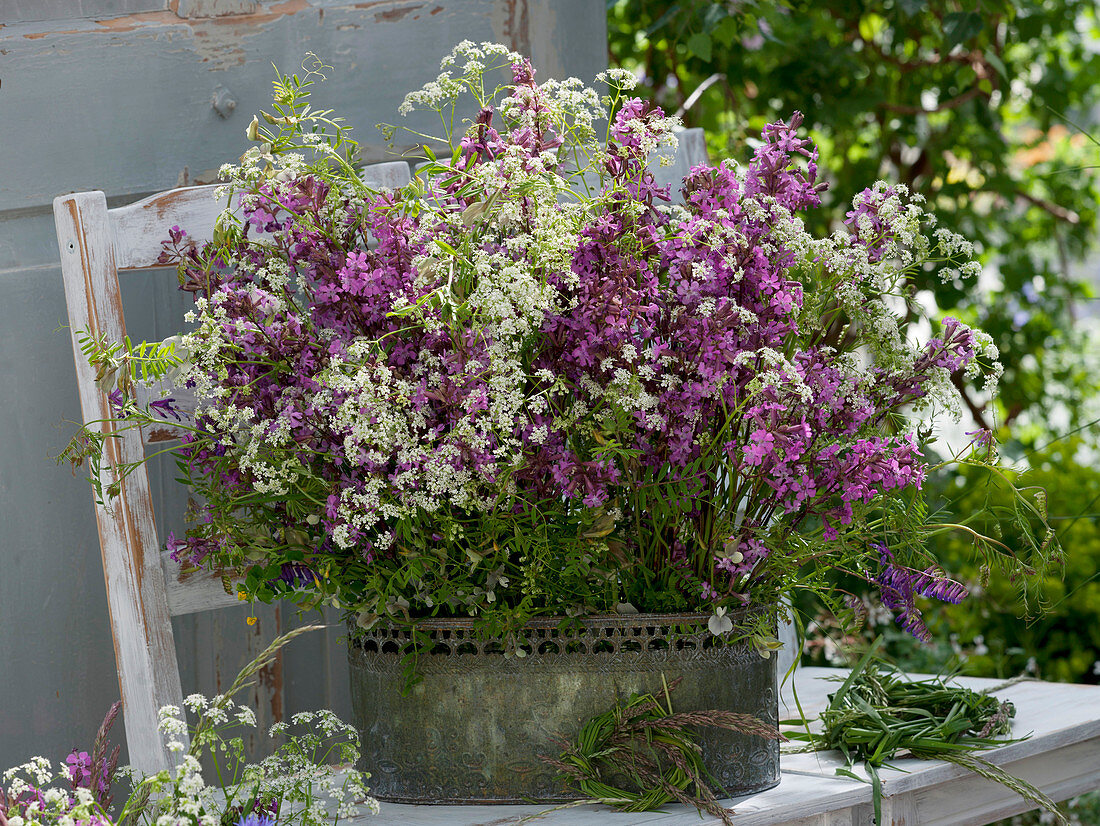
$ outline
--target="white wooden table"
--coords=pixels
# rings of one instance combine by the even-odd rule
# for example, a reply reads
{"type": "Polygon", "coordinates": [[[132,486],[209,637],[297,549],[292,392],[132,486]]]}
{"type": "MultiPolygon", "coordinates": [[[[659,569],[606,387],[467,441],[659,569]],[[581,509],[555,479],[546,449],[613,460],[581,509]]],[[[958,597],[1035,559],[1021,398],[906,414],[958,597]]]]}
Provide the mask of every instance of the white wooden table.
{"type": "MultiPolygon", "coordinates": [[[[1034,784],[1057,801],[1100,787],[1100,687],[1027,681],[994,692],[999,698],[1011,700],[1016,707],[1012,736],[1032,735],[1029,739],[982,753],[983,757],[1034,784]]],[[[985,824],[1034,807],[1006,788],[949,763],[909,759],[896,761],[897,770],[883,769],[880,774],[884,782],[883,822],[892,826],[958,826],[985,824]]],[[[845,764],[837,752],[783,755],[781,783],[774,789],[730,801],[737,826],[874,826],[870,784],[835,775],[835,769],[845,764]]],[[[510,826],[526,816],[546,811],[549,806],[435,806],[383,804],[380,815],[362,819],[361,826],[510,826]]],[[[550,812],[530,823],[545,826],[719,826],[720,820],[681,805],[668,805],[663,812],[621,814],[607,807],[586,806],[550,812]]],[[[797,672],[797,690],[803,709],[812,719],[824,707],[827,695],[839,686],[827,678],[843,673],[833,669],[809,668],[797,672]]],[[[782,693],[780,717],[797,717],[789,685],[782,693]]],[[[999,684],[995,680],[960,678],[959,683],[977,689],[999,684]]]]}

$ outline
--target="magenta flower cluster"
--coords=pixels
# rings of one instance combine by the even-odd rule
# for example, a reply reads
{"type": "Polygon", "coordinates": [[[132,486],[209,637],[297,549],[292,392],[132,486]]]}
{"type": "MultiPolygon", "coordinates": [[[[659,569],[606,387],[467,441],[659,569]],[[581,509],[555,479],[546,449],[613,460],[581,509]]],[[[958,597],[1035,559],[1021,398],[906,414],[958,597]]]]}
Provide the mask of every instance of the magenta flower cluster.
{"type": "MultiPolygon", "coordinates": [[[[499,525],[556,521],[577,526],[566,557],[542,569],[591,571],[610,601],[629,601],[641,608],[742,604],[765,582],[795,574],[786,557],[810,541],[862,554],[890,604],[916,633],[915,593],[956,601],[962,591],[933,571],[908,571],[870,544],[882,536],[881,501],[918,490],[927,470],[917,437],[895,417],[943,389],[945,377],[970,367],[981,350],[975,333],[951,319],[923,346],[877,330],[887,304],[869,285],[885,277],[901,247],[917,247],[907,215],[886,207],[900,197],[895,189],[869,191],[856,199],[846,234],[818,240],[807,233],[799,216],[821,204],[816,148],[799,133],[801,116],[767,126],[750,164],[695,167],[677,194],[657,184],[649,168],[651,149],[670,137],[670,121],[648,103],[626,98],[612,117],[608,143],[590,150],[599,187],[577,207],[574,160],[559,98],[536,83],[529,62],[516,63],[508,117],[485,105],[460,141],[452,163],[428,177],[427,189],[365,194],[311,171],[255,178],[238,235],[202,251],[174,231],[166,258],[180,263],[182,285],[196,295],[199,330],[187,339],[191,381],[203,397],[195,433],[180,451],[190,481],[206,498],[187,537],[170,541],[174,556],[196,563],[254,561],[258,532],[269,537],[251,589],[319,589],[352,610],[489,610],[501,605],[560,612],[576,597],[554,597],[552,582],[533,582],[532,553],[499,525]]],[[[582,610],[607,610],[595,597],[582,610]]]]}

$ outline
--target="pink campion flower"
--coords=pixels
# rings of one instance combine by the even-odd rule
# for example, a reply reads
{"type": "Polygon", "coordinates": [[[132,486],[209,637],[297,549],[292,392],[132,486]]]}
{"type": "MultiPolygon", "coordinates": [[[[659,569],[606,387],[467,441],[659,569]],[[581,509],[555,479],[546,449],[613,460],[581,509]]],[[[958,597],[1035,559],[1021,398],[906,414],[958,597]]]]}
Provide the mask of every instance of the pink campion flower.
{"type": "Polygon", "coordinates": [[[745,462],[750,465],[757,466],[763,465],[766,459],[772,455],[775,447],[776,435],[760,427],[752,433],[744,449],[745,462]]]}
{"type": "Polygon", "coordinates": [[[811,498],[816,494],[817,488],[811,476],[807,473],[803,473],[801,477],[794,480],[790,486],[790,490],[794,495],[794,504],[798,505],[811,498]]]}
{"type": "Polygon", "coordinates": [[[92,758],[88,752],[74,749],[66,759],[71,782],[75,788],[90,788],[92,758]]]}

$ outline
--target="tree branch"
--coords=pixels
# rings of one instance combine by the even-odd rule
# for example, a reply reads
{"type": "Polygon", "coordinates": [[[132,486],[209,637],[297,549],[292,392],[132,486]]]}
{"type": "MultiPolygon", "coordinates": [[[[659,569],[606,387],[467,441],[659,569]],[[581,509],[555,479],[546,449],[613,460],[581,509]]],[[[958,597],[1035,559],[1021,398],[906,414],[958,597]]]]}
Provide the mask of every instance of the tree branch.
{"type": "Polygon", "coordinates": [[[903,114],[930,114],[956,108],[973,99],[983,94],[979,86],[976,85],[967,91],[931,109],[928,109],[918,105],[898,104],[887,102],[882,102],[877,105],[881,108],[903,114]]]}
{"type": "Polygon", "coordinates": [[[1020,189],[1014,189],[1013,194],[1020,198],[1041,208],[1060,220],[1062,220],[1072,225],[1076,225],[1080,223],[1080,216],[1075,211],[1065,208],[1046,200],[1030,194],[1020,189]]]}

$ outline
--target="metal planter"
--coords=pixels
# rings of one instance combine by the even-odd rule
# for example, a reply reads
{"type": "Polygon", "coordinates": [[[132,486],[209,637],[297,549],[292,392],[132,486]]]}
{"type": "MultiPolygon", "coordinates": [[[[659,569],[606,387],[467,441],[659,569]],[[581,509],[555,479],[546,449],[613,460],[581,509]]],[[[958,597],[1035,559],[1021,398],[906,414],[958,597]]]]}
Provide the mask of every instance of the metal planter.
{"type": "MultiPolygon", "coordinates": [[[[776,658],[764,659],[747,643],[726,644],[708,633],[705,615],[636,615],[587,618],[578,632],[560,633],[557,620],[530,621],[507,654],[503,643],[476,639],[470,620],[433,620],[420,622],[417,629],[432,636],[433,650],[420,656],[416,666],[423,679],[404,697],[402,647],[411,638],[408,629],[377,628],[365,633],[357,629],[349,648],[353,713],[362,738],[362,767],[370,772],[372,793],[384,801],[420,803],[509,803],[570,800],[576,797],[538,756],[557,756],[589,717],[607,710],[618,697],[661,691],[662,680],[684,679],[672,696],[675,711],[721,709],[749,714],[778,725],[776,658]]],[[[780,779],[778,742],[707,727],[698,734],[706,767],[731,796],[747,794],[775,786],[780,779]]]]}

